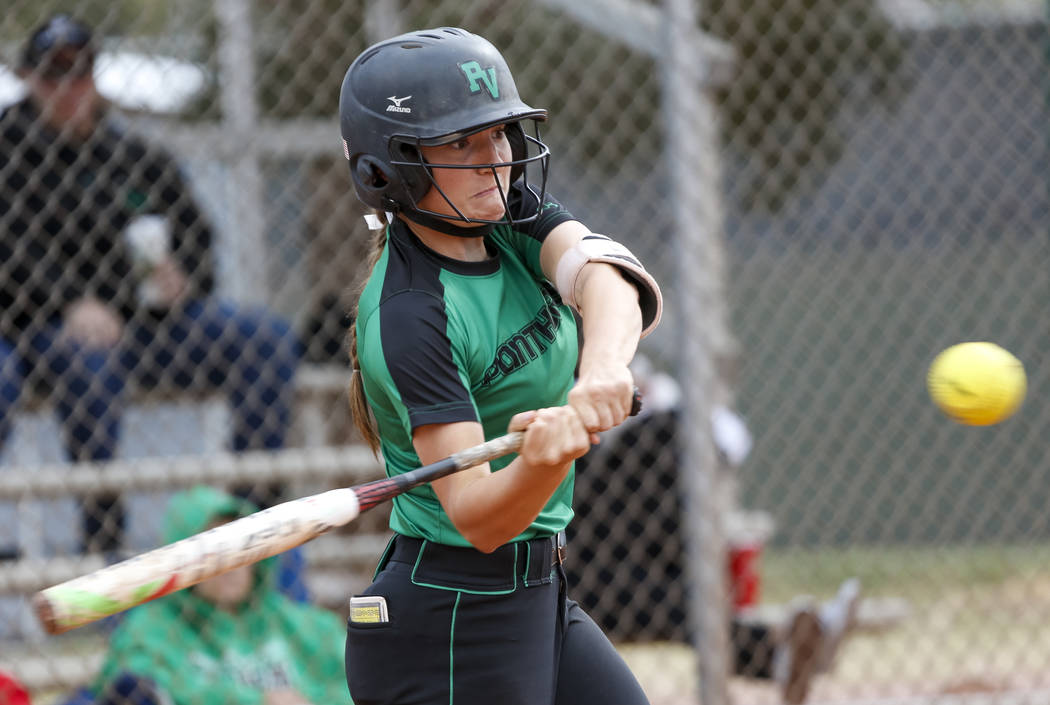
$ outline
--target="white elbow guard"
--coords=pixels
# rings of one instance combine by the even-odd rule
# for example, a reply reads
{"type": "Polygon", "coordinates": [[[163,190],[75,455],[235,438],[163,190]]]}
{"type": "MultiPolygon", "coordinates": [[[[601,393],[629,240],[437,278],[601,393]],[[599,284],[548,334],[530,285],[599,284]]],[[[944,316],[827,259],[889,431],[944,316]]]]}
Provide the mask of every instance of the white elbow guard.
{"type": "Polygon", "coordinates": [[[616,266],[626,278],[636,286],[639,292],[639,300],[643,321],[642,339],[658,325],[662,312],[662,294],[656,281],[645,269],[639,260],[623,245],[601,234],[590,234],[564,253],[557,265],[555,285],[564,303],[579,311],[576,295],[576,284],[583,267],[589,262],[604,262],[616,266]]]}

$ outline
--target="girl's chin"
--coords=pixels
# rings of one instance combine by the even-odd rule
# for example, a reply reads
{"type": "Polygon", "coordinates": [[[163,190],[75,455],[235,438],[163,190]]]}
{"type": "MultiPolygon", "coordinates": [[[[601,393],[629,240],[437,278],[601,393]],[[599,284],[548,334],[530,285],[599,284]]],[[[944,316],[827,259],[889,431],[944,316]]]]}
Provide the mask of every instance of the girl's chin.
{"type": "Polygon", "coordinates": [[[477,213],[470,217],[475,220],[496,221],[503,220],[505,213],[505,209],[501,208],[499,209],[484,213],[477,213]]]}
{"type": "Polygon", "coordinates": [[[492,201],[485,204],[481,204],[472,210],[469,216],[475,219],[490,220],[499,220],[503,218],[505,214],[505,207],[503,202],[498,195],[493,197],[492,201]]]}
{"type": "MultiPolygon", "coordinates": [[[[498,208],[486,209],[476,209],[462,212],[465,218],[475,221],[499,221],[503,219],[505,214],[505,210],[502,205],[498,208]]],[[[454,224],[462,225],[464,220],[455,214],[451,214],[445,217],[454,224]]]]}

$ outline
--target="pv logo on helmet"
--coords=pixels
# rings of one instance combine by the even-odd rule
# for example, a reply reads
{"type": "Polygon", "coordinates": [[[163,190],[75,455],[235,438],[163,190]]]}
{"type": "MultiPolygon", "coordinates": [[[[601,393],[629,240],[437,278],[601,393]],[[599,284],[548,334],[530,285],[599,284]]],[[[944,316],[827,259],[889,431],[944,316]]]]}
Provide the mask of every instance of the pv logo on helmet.
{"type": "Polygon", "coordinates": [[[392,96],[386,98],[392,103],[386,107],[386,112],[410,113],[412,112],[411,108],[402,106],[401,103],[406,100],[410,99],[412,96],[410,95],[399,98],[392,96]]]}
{"type": "Polygon", "coordinates": [[[478,61],[472,60],[458,65],[469,83],[469,89],[471,93],[479,93],[482,89],[481,84],[482,82],[493,100],[499,99],[499,87],[498,87],[496,70],[494,66],[483,68],[478,61]]]}

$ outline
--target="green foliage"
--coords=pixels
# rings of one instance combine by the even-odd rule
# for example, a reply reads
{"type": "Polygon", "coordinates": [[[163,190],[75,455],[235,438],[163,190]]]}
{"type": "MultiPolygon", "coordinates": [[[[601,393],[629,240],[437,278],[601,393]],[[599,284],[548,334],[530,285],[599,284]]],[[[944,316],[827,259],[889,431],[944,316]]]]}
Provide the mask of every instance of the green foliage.
{"type": "Polygon", "coordinates": [[[312,0],[308,2],[261,3],[256,6],[258,91],[261,112],[268,119],[309,118],[333,118],[337,112],[339,92],[344,74],[353,58],[368,46],[363,26],[366,0],[312,0]]]}
{"type": "Polygon", "coordinates": [[[169,13],[168,4],[151,0],[78,0],[74,3],[60,0],[17,0],[10,9],[6,8],[2,26],[6,37],[16,41],[21,41],[46,18],[57,13],[68,13],[89,24],[104,34],[147,33],[164,31],[169,13]]]}
{"type": "Polygon", "coordinates": [[[883,100],[892,98],[891,87],[901,59],[901,40],[871,0],[713,0],[702,4],[704,29],[734,45],[738,61],[732,81],[719,92],[728,141],[751,165],[758,165],[757,173],[744,191],[744,208],[777,211],[790,194],[819,178],[819,172],[837,160],[844,144],[834,125],[845,91],[855,76],[862,73],[873,85],[873,97],[883,100]]]}

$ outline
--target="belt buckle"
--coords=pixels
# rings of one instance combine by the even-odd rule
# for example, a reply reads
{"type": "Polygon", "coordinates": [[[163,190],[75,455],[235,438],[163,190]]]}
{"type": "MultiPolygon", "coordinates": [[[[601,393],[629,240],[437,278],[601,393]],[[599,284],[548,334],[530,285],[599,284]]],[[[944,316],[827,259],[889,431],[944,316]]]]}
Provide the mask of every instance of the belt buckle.
{"type": "Polygon", "coordinates": [[[555,564],[562,564],[566,561],[567,550],[566,546],[567,542],[565,531],[561,531],[552,537],[553,540],[552,559],[555,564]]]}

